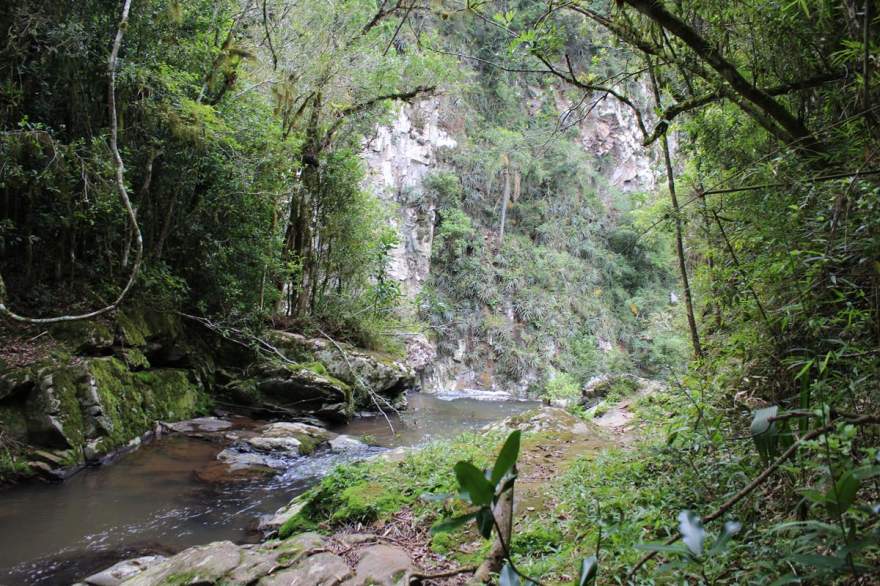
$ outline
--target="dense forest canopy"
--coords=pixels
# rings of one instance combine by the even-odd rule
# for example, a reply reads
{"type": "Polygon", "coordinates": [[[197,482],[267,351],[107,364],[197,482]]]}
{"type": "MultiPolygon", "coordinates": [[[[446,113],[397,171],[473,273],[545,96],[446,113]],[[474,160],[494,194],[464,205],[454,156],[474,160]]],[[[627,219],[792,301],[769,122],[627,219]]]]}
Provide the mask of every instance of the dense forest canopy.
{"type": "MultiPolygon", "coordinates": [[[[538,524],[501,556],[556,584],[575,571],[576,561],[598,550],[603,584],[667,579],[699,583],[875,583],[880,549],[877,389],[880,384],[880,93],[877,80],[880,9],[873,0],[738,2],[711,0],[343,0],[332,2],[285,0],[15,0],[0,7],[0,306],[5,316],[68,317],[133,303],[194,316],[258,337],[269,326],[341,339],[398,357],[414,330],[481,377],[547,400],[575,397],[596,374],[634,373],[668,380],[670,391],[648,407],[651,428],[635,450],[592,462],[579,460],[560,483],[568,520],[538,524]],[[429,102],[442,109],[457,146],[443,150],[418,189],[380,198],[369,186],[363,155],[378,127],[392,126],[401,107],[429,102]],[[627,189],[608,180],[621,161],[585,148],[583,125],[612,103],[656,174],[656,184],[627,189]],[[402,244],[397,218],[401,206],[430,212],[430,277],[412,297],[389,273],[393,251],[402,244]],[[703,526],[719,520],[743,524],[742,533],[711,528],[725,547],[702,554],[703,526]],[[676,545],[675,516],[683,510],[699,511],[678,525],[688,547],[676,545]],[[668,540],[646,553],[634,544],[668,540]],[[699,526],[700,552],[687,540],[699,526]],[[577,488],[603,482],[593,495],[577,488]]],[[[9,319],[3,335],[24,326],[9,319]]]]}

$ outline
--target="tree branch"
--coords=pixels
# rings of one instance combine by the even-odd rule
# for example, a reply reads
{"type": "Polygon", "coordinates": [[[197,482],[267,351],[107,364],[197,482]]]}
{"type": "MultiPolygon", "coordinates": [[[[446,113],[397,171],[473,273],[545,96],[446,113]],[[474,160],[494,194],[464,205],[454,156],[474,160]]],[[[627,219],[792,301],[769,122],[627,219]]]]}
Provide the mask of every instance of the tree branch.
{"type": "Polygon", "coordinates": [[[787,143],[804,140],[806,148],[814,151],[822,149],[817,140],[801,122],[765,91],[757,88],[747,81],[732,63],[726,60],[719,50],[713,46],[694,29],[669,11],[657,0],[621,0],[678,38],[721,77],[740,96],[754,106],[780,126],[787,143]]]}
{"type": "MultiPolygon", "coordinates": [[[[657,140],[660,136],[666,132],[672,120],[680,114],[696,109],[721,99],[734,97],[733,91],[728,88],[722,88],[712,92],[693,97],[672,105],[663,111],[658,122],[653,130],[645,140],[642,146],[648,146],[657,140]]],[[[831,81],[841,79],[844,75],[837,73],[825,73],[807,79],[763,89],[768,96],[775,96],[784,95],[796,91],[817,87],[831,81]]]]}
{"type": "Polygon", "coordinates": [[[548,68],[547,72],[552,74],[572,85],[581,89],[589,91],[602,92],[612,96],[616,99],[630,108],[635,115],[636,120],[643,137],[647,137],[647,132],[641,112],[631,100],[622,94],[612,88],[608,87],[591,84],[580,81],[575,75],[572,69],[568,55],[566,55],[566,60],[568,64],[569,75],[556,68],[542,55],[536,53],[535,56],[548,68]]]}
{"type": "Polygon", "coordinates": [[[337,119],[326,132],[324,140],[325,145],[329,143],[333,135],[343,123],[347,117],[360,113],[367,110],[376,104],[386,100],[398,100],[409,102],[422,95],[434,93],[436,86],[419,86],[408,91],[389,93],[374,97],[354,105],[344,108],[337,113],[337,119]]]}

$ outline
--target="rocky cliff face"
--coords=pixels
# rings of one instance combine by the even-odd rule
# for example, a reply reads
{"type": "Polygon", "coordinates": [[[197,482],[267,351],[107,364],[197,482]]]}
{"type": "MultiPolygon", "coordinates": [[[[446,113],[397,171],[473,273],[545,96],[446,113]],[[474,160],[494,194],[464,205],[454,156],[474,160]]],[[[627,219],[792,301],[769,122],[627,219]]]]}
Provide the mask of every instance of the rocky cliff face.
{"type": "Polygon", "coordinates": [[[439,99],[432,99],[400,107],[391,125],[378,127],[373,135],[365,144],[364,157],[368,166],[368,186],[381,198],[398,206],[396,225],[400,235],[400,242],[391,252],[390,276],[402,283],[403,293],[412,300],[420,291],[429,274],[435,215],[434,202],[422,200],[421,194],[423,182],[426,176],[436,165],[439,151],[444,148],[453,148],[458,144],[441,125],[443,102],[439,99]]]}
{"type": "MultiPolygon", "coordinates": [[[[578,105],[572,103],[558,94],[556,100],[557,109],[561,112],[562,123],[575,125],[579,129],[580,143],[584,150],[601,162],[602,173],[611,188],[627,193],[652,190],[657,183],[656,165],[650,151],[641,146],[642,139],[634,113],[627,106],[610,96],[603,97],[599,96],[578,105]]],[[[647,96],[638,96],[637,101],[645,101],[647,96]]]]}
{"type": "MultiPolygon", "coordinates": [[[[366,142],[363,156],[368,166],[368,185],[377,195],[397,206],[396,225],[400,233],[400,244],[393,250],[389,274],[400,282],[405,296],[412,301],[422,289],[429,276],[436,210],[433,202],[424,197],[423,183],[426,176],[438,167],[442,150],[456,147],[463,137],[442,125],[444,120],[456,118],[451,105],[439,99],[432,99],[400,107],[392,123],[378,128],[372,138],[366,142]]],[[[562,127],[574,126],[579,130],[579,145],[594,158],[600,179],[594,186],[601,199],[608,204],[611,191],[628,193],[653,190],[658,176],[656,161],[641,145],[641,138],[635,116],[630,109],[613,98],[600,96],[578,105],[567,101],[560,92],[549,96],[539,88],[529,88],[531,97],[525,107],[537,111],[548,98],[554,100],[562,127]]],[[[422,387],[425,391],[454,390],[506,391],[521,395],[535,380],[536,373],[524,375],[518,384],[499,384],[494,376],[490,359],[481,371],[468,366],[475,361],[463,359],[477,346],[466,339],[451,340],[439,346],[456,347],[456,352],[437,355],[436,346],[423,336],[417,336],[409,342],[410,364],[418,373],[422,387]]],[[[599,352],[609,352],[612,343],[599,337],[599,352]]],[[[615,222],[613,217],[607,217],[603,221],[615,222]]]]}

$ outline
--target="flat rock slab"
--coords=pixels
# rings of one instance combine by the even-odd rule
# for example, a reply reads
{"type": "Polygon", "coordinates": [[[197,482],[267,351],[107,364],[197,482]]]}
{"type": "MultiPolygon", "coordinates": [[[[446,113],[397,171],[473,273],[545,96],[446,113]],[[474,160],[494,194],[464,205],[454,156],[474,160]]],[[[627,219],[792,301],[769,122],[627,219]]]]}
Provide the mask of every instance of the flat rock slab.
{"type": "Polygon", "coordinates": [[[176,584],[211,584],[217,582],[227,574],[234,570],[242,561],[242,550],[230,541],[221,541],[198,547],[190,548],[174,556],[169,558],[124,582],[125,586],[156,586],[167,583],[176,584]]]}
{"type": "Polygon", "coordinates": [[[339,556],[328,552],[323,552],[311,556],[301,561],[294,567],[274,573],[259,580],[258,586],[338,586],[352,576],[352,572],[345,560],[339,556]]]}
{"type": "Polygon", "coordinates": [[[101,572],[95,574],[85,579],[82,584],[86,586],[117,586],[129,579],[160,563],[166,559],[164,556],[145,556],[137,558],[122,561],[101,572]]]}
{"type": "Polygon", "coordinates": [[[355,569],[355,575],[344,583],[344,586],[400,586],[408,572],[416,570],[407,552],[402,548],[389,545],[380,544],[367,547],[361,551],[359,560],[355,569]]]}
{"type": "Polygon", "coordinates": [[[233,427],[233,423],[229,421],[215,417],[202,417],[171,423],[165,423],[164,426],[178,433],[182,433],[186,434],[193,433],[213,433],[226,430],[233,427]]]}
{"type": "Polygon", "coordinates": [[[507,418],[500,422],[488,425],[483,430],[511,430],[518,429],[524,432],[545,432],[568,433],[581,436],[587,436],[599,434],[602,430],[596,424],[588,423],[569,413],[565,409],[545,406],[527,411],[507,418]]]}
{"type": "Polygon", "coordinates": [[[303,423],[293,422],[278,422],[265,425],[259,432],[262,437],[294,437],[301,434],[310,437],[319,441],[327,441],[337,435],[323,428],[316,426],[303,423]]]}
{"type": "Polygon", "coordinates": [[[304,533],[285,540],[271,540],[256,544],[238,546],[228,541],[217,542],[187,549],[172,557],[150,556],[124,561],[88,578],[78,586],[244,586],[401,586],[408,573],[416,570],[407,552],[398,546],[375,544],[376,536],[365,534],[353,536],[351,547],[355,549],[351,557],[357,561],[354,569],[343,556],[330,552],[327,541],[317,533],[304,533]]]}

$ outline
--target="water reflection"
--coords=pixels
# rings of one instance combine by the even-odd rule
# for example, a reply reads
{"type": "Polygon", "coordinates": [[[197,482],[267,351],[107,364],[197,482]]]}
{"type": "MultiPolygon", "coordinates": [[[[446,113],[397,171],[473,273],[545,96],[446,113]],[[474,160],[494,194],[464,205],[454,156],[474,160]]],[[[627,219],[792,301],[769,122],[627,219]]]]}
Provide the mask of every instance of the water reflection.
{"type": "MultiPolygon", "coordinates": [[[[326,453],[292,460],[282,473],[270,478],[224,483],[205,482],[204,469],[213,464],[222,444],[181,436],[169,436],[127,455],[108,467],[84,470],[61,485],[37,485],[17,487],[0,493],[0,585],[38,584],[69,584],[120,559],[152,553],[169,554],[189,546],[224,539],[240,542],[257,541],[256,521],[260,515],[273,512],[310,486],[333,465],[356,456],[326,453]]],[[[448,400],[428,395],[412,394],[409,409],[398,416],[392,415],[393,435],[382,416],[362,418],[333,430],[355,436],[369,436],[374,443],[386,447],[415,445],[475,428],[531,407],[531,402],[485,401],[463,398],[448,400]]]]}

